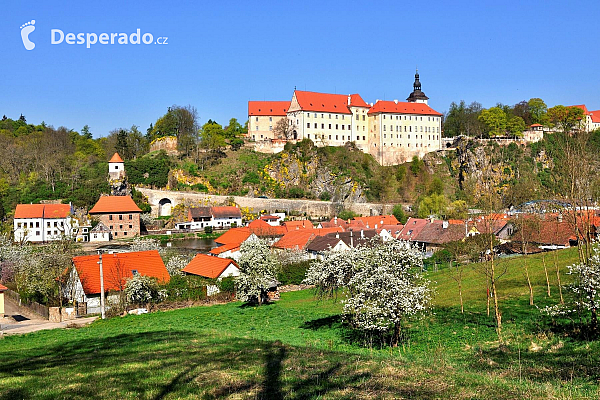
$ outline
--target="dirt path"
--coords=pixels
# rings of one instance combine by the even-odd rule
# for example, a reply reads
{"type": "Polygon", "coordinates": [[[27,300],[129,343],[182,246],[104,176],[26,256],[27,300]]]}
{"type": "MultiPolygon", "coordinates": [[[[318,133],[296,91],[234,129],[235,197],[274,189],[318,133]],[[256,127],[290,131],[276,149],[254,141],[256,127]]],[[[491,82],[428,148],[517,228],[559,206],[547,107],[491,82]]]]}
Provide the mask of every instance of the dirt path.
{"type": "Polygon", "coordinates": [[[11,299],[5,299],[5,318],[0,319],[0,335],[7,335],[28,333],[41,330],[84,326],[94,321],[98,317],[79,318],[75,320],[56,323],[46,320],[23,307],[19,307],[18,304],[11,299]]]}

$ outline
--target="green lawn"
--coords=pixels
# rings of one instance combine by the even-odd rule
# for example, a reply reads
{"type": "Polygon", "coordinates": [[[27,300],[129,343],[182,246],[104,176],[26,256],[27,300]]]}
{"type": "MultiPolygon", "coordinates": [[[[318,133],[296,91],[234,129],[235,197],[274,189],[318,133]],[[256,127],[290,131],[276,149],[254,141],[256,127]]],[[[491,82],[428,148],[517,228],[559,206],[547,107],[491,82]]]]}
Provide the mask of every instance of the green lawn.
{"type": "MultiPolygon", "coordinates": [[[[456,284],[447,269],[429,274],[437,289],[433,310],[425,316],[406,322],[403,344],[393,349],[367,345],[340,322],[341,302],[317,301],[310,291],[284,293],[278,303],[261,307],[244,307],[239,303],[193,308],[99,321],[86,328],[40,332],[21,336],[10,336],[0,340],[0,398],[140,398],[144,399],[181,398],[208,399],[225,398],[298,399],[321,398],[515,399],[530,398],[599,398],[600,342],[578,339],[576,326],[556,323],[528,304],[528,291],[521,271],[522,257],[503,260],[508,270],[499,283],[507,345],[498,347],[492,317],[487,317],[484,278],[471,267],[464,267],[466,314],[460,314],[456,284]]],[[[536,286],[536,304],[553,304],[558,301],[555,271],[551,299],[546,296],[544,275],[540,257],[528,257],[536,286]]],[[[576,251],[559,251],[559,262],[563,267],[576,260],[576,251]]],[[[552,255],[546,254],[548,267],[553,267],[552,255]]]]}

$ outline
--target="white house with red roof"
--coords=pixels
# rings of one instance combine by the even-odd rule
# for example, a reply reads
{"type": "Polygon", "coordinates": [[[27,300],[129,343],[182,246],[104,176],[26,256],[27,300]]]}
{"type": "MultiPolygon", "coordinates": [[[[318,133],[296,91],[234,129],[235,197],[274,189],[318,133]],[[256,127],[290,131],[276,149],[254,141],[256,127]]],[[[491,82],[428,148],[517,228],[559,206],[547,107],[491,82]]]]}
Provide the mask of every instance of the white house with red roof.
{"type": "MultiPolygon", "coordinates": [[[[235,261],[203,254],[197,254],[182,271],[186,274],[199,276],[207,278],[221,280],[227,277],[236,277],[240,275],[240,271],[235,261]]],[[[207,285],[207,295],[210,296],[219,292],[219,288],[215,285],[207,285]]]]}
{"type": "MultiPolygon", "coordinates": [[[[342,146],[352,141],[359,149],[374,156],[380,163],[385,165],[402,163],[416,155],[421,157],[426,153],[441,149],[441,120],[442,114],[432,109],[428,104],[428,98],[421,90],[418,71],[413,86],[413,91],[408,97],[406,102],[378,100],[368,105],[359,94],[343,95],[295,90],[286,113],[289,125],[293,128],[293,140],[311,139],[317,146],[342,146]]],[[[258,120],[262,116],[267,116],[268,112],[256,107],[254,102],[249,102],[249,120],[258,120]]],[[[250,129],[248,135],[252,134],[250,129]]]]}
{"type": "Polygon", "coordinates": [[[39,243],[44,242],[58,240],[64,237],[72,238],[77,234],[79,225],[78,219],[72,218],[72,208],[70,204],[17,204],[14,217],[14,240],[17,242],[35,242],[39,243]]]}
{"type": "MultiPolygon", "coordinates": [[[[107,254],[102,255],[103,276],[104,280],[104,289],[106,293],[123,291],[129,279],[138,274],[144,276],[156,278],[159,283],[168,283],[170,279],[169,274],[160,255],[157,250],[107,254]]],[[[73,267],[69,273],[67,283],[64,290],[64,294],[69,300],[87,304],[87,313],[100,313],[100,299],[101,287],[99,263],[100,255],[90,255],[73,257],[73,267]]],[[[107,304],[118,300],[118,294],[114,294],[107,297],[107,304]]]]}

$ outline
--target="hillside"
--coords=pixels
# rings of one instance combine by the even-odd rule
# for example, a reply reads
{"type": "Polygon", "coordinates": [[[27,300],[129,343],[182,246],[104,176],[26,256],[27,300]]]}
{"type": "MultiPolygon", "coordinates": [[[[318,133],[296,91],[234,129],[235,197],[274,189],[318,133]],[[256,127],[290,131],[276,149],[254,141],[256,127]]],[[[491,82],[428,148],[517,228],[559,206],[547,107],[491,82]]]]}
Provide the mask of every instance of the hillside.
{"type": "MultiPolygon", "coordinates": [[[[476,265],[468,266],[464,277],[466,313],[460,314],[455,285],[447,270],[428,273],[437,288],[433,311],[424,317],[406,320],[402,345],[396,349],[372,347],[340,323],[341,302],[328,300],[317,301],[310,291],[283,293],[280,301],[268,306],[245,307],[238,303],[193,308],[99,321],[87,328],[34,333],[25,336],[4,338],[0,347],[0,397],[5,398],[281,398],[446,398],[450,399],[491,398],[498,399],[597,398],[600,369],[598,362],[599,342],[580,339],[567,321],[553,320],[527,304],[527,293],[522,272],[522,257],[503,260],[508,272],[498,283],[508,343],[500,348],[495,340],[493,320],[485,314],[485,290],[476,265]]],[[[539,255],[529,259],[536,286],[536,302],[539,306],[557,303],[555,280],[551,282],[553,296],[546,299],[544,274],[539,255]]],[[[575,249],[557,252],[561,273],[565,276],[565,266],[577,258],[575,249]]],[[[547,253],[548,265],[552,265],[553,253],[547,253]]]]}

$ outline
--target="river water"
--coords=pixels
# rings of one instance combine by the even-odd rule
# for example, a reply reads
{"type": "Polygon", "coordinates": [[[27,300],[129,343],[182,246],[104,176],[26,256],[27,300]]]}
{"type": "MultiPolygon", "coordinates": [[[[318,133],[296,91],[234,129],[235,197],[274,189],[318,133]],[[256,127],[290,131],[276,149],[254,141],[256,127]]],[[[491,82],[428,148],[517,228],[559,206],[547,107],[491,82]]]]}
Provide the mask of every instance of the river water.
{"type": "Polygon", "coordinates": [[[207,239],[195,238],[193,239],[181,239],[164,242],[162,242],[160,246],[178,250],[183,253],[189,253],[193,254],[198,253],[202,253],[206,254],[212,249],[216,247],[216,242],[212,239],[207,239]]]}

